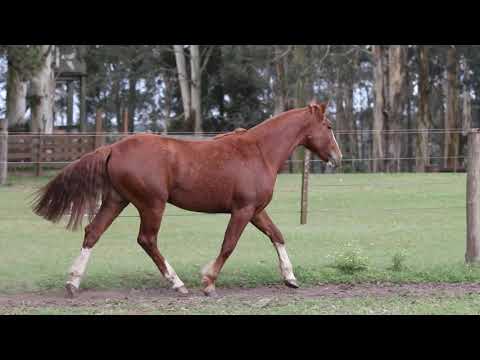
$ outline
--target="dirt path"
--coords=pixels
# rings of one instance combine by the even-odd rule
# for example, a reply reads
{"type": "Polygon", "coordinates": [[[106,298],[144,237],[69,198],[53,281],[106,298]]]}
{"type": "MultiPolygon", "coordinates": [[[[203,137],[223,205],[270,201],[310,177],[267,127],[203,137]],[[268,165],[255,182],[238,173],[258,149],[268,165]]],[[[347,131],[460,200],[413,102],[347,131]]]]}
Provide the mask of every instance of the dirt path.
{"type": "MultiPolygon", "coordinates": [[[[275,286],[252,288],[217,288],[218,296],[214,301],[235,300],[246,300],[251,301],[275,298],[288,299],[310,299],[324,297],[343,298],[362,297],[415,296],[419,297],[434,296],[458,296],[470,294],[480,294],[480,283],[464,284],[398,284],[373,284],[339,285],[329,284],[303,288],[294,290],[281,286],[275,286]]],[[[190,289],[190,294],[182,296],[167,288],[145,290],[127,289],[103,290],[85,289],[80,292],[75,299],[67,299],[63,290],[33,293],[24,293],[9,295],[0,295],[0,308],[33,307],[92,307],[103,306],[107,303],[144,303],[167,304],[171,303],[196,304],[211,300],[203,295],[199,289],[190,289]]]]}

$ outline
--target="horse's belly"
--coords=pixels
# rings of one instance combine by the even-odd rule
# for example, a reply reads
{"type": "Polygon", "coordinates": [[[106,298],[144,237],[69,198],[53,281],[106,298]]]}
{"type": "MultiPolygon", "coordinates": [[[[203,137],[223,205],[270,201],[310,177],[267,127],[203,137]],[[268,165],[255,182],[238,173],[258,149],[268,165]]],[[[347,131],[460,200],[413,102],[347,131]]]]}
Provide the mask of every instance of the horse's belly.
{"type": "Polygon", "coordinates": [[[223,213],[230,212],[230,206],[231,202],[229,198],[229,194],[218,191],[214,192],[206,191],[187,191],[179,189],[172,192],[169,197],[168,202],[180,208],[190,211],[212,213],[223,213]]]}

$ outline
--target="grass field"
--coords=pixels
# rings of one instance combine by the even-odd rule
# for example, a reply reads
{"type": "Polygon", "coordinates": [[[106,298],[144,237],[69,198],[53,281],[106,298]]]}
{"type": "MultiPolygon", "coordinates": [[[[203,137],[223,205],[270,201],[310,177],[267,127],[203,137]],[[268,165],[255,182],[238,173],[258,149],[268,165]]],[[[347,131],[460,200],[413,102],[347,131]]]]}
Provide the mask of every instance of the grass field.
{"type": "MultiPolygon", "coordinates": [[[[324,283],[394,282],[476,282],[480,280],[480,268],[464,265],[465,239],[465,174],[335,174],[337,175],[311,175],[308,225],[299,225],[300,177],[296,175],[279,175],[273,201],[268,209],[274,221],[282,231],[287,241],[287,247],[298,281],[306,287],[324,283]]],[[[70,265],[79,252],[83,236],[82,232],[68,233],[61,224],[53,225],[34,215],[28,205],[29,194],[49,178],[14,177],[10,179],[12,185],[0,189],[0,294],[4,295],[62,288],[70,265]]],[[[139,221],[136,210],[129,206],[102,237],[93,252],[82,287],[89,289],[155,288],[167,286],[150,259],[136,243],[139,221]]],[[[191,213],[168,206],[159,235],[160,249],[189,288],[200,288],[200,268],[217,255],[228,220],[227,215],[208,215],[191,213]]],[[[217,287],[256,287],[281,283],[276,254],[268,239],[249,224],[235,251],[225,266],[217,283],[217,287]]],[[[287,303],[285,313],[308,313],[322,307],[326,299],[309,300],[295,305],[287,303]]],[[[403,310],[400,300],[385,300],[403,310]]],[[[358,311],[361,301],[373,303],[377,300],[365,298],[355,305],[358,311]]],[[[352,302],[341,300],[340,308],[348,308],[352,302]]],[[[215,308],[203,307],[198,312],[216,312],[215,308]]],[[[462,301],[471,305],[471,297],[466,296],[462,301]]],[[[431,304],[427,301],[423,309],[427,312],[431,304]]],[[[410,305],[404,311],[417,312],[410,305]]]]}

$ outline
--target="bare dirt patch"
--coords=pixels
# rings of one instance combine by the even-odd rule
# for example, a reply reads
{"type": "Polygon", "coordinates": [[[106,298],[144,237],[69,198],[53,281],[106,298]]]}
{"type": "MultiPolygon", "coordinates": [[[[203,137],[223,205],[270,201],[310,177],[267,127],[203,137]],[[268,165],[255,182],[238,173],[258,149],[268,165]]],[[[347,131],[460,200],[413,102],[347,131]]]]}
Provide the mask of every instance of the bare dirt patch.
{"type": "Polygon", "coordinates": [[[480,294],[480,283],[438,284],[429,283],[415,284],[394,284],[383,283],[379,284],[327,284],[298,289],[287,288],[282,285],[252,288],[217,288],[218,296],[215,300],[206,298],[199,289],[190,289],[189,295],[183,296],[170,289],[161,288],[141,290],[133,289],[118,289],[106,290],[84,289],[80,291],[76,298],[72,299],[66,298],[64,290],[33,293],[23,293],[8,295],[0,295],[0,308],[4,309],[22,307],[101,307],[107,304],[124,303],[133,305],[138,304],[165,305],[175,304],[198,305],[210,301],[219,301],[238,300],[258,304],[260,307],[272,299],[312,299],[324,297],[337,298],[376,297],[402,296],[409,297],[427,297],[434,296],[438,297],[459,296],[471,294],[480,294]]]}

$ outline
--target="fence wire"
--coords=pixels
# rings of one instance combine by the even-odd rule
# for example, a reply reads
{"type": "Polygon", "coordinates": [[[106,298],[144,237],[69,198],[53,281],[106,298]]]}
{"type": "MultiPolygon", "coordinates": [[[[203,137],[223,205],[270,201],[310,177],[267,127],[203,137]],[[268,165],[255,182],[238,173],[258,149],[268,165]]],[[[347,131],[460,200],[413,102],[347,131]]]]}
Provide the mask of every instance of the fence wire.
{"type": "MultiPolygon", "coordinates": [[[[148,134],[168,136],[177,136],[208,137],[226,134],[230,131],[216,131],[200,132],[196,133],[192,132],[184,132],[180,131],[176,132],[165,132],[145,131],[143,132],[64,132],[47,134],[49,133],[17,132],[13,132],[9,133],[9,136],[24,136],[41,137],[56,136],[60,135],[65,136],[85,136],[89,137],[94,136],[110,136],[119,137],[140,134],[148,134]]],[[[426,128],[424,129],[381,129],[377,130],[373,129],[360,129],[356,130],[346,129],[334,130],[334,134],[345,134],[349,135],[378,133],[391,134],[405,134],[432,133],[439,134],[452,133],[465,134],[467,130],[462,128],[440,129],[426,128]]]]}

